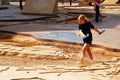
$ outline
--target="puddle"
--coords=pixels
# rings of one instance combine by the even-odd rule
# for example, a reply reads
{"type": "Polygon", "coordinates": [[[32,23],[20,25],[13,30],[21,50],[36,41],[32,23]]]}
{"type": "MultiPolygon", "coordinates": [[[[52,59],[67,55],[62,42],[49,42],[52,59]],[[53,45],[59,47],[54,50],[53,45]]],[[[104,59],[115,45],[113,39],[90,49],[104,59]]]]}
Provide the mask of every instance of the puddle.
{"type": "Polygon", "coordinates": [[[59,40],[71,42],[75,42],[82,43],[83,42],[82,38],[78,38],[76,35],[76,33],[72,32],[52,32],[50,33],[43,33],[39,34],[41,33],[36,33],[35,36],[39,38],[51,39],[55,40],[59,40]]]}

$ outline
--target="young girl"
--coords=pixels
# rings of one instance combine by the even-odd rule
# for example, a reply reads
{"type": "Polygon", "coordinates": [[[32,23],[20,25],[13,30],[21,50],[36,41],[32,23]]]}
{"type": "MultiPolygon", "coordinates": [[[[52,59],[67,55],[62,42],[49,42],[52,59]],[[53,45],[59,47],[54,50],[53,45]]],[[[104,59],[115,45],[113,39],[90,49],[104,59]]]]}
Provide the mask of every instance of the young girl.
{"type": "Polygon", "coordinates": [[[103,31],[99,31],[96,27],[95,28],[91,22],[89,22],[86,16],[82,14],[83,15],[81,15],[78,17],[79,27],[78,35],[84,38],[83,39],[84,44],[82,50],[82,57],[80,61],[80,63],[83,62],[84,58],[86,54],[87,53],[90,59],[93,61],[93,57],[90,49],[90,45],[92,42],[92,36],[91,29],[95,30],[98,34],[100,34],[104,32],[104,29],[103,31]]]}

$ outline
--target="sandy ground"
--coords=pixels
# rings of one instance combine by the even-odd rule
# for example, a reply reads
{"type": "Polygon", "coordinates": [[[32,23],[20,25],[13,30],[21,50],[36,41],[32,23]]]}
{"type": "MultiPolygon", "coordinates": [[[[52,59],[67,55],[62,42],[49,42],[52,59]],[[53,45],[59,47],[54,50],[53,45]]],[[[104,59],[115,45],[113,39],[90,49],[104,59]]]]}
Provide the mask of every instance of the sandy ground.
{"type": "MultiPolygon", "coordinates": [[[[47,45],[45,46],[43,45],[25,46],[25,44],[22,44],[14,42],[15,41],[9,42],[2,42],[1,40],[0,47],[0,79],[3,80],[58,80],[81,80],[118,80],[120,75],[120,56],[119,52],[114,52],[117,54],[113,56],[113,53],[107,52],[107,55],[105,50],[98,51],[97,49],[97,54],[95,53],[93,54],[94,56],[95,61],[93,62],[90,61],[88,57],[89,56],[86,56],[85,61],[81,64],[78,63],[78,56],[74,56],[71,58],[66,58],[68,59],[63,58],[59,58],[59,57],[61,53],[54,58],[55,53],[53,56],[54,57],[48,58],[50,55],[49,56],[47,55],[43,58],[36,58],[35,59],[35,56],[28,55],[33,53],[37,54],[35,55],[40,54],[38,57],[39,57],[43,54],[53,54],[57,50],[61,51],[59,52],[64,51],[54,46],[47,45]],[[27,53],[27,56],[24,56],[25,53],[27,53]],[[102,51],[102,55],[101,53],[102,51]],[[32,58],[33,56],[34,58],[32,58]]],[[[15,39],[19,40],[24,40],[21,42],[24,42],[25,38],[30,40],[35,41],[35,40],[28,37],[24,37],[24,38],[19,36],[19,39],[17,38],[15,39]]],[[[15,40],[13,37],[12,40],[15,40]]],[[[10,38],[9,41],[11,41],[10,38]]],[[[64,49],[63,47],[62,49],[64,49]]]]}
{"type": "Polygon", "coordinates": [[[0,79],[5,80],[58,80],[56,79],[61,80],[82,80],[80,79],[89,80],[119,80],[120,72],[120,62],[119,58],[115,57],[111,58],[113,59],[103,57],[106,59],[110,59],[108,60],[103,60],[103,62],[98,62],[90,64],[88,62],[84,62],[88,65],[86,67],[85,64],[82,68],[80,64],[79,66],[76,61],[76,60],[69,59],[65,60],[33,60],[22,58],[9,57],[1,56],[0,59],[0,79]]]}

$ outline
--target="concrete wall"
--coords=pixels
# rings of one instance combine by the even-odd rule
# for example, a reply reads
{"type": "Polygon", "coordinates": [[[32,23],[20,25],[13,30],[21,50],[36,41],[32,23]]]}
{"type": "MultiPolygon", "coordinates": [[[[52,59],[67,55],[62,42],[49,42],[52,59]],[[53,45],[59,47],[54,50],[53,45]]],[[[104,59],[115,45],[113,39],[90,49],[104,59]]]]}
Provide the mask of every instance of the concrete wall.
{"type": "Polygon", "coordinates": [[[48,14],[52,15],[57,14],[58,9],[58,5],[57,0],[26,0],[26,2],[23,9],[22,13],[25,14],[48,14]]]}

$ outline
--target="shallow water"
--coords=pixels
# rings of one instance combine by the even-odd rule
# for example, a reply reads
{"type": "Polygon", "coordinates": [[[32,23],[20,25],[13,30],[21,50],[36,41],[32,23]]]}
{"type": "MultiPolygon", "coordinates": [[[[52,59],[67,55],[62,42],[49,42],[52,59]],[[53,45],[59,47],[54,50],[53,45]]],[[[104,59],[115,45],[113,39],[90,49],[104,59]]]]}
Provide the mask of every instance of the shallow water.
{"type": "Polygon", "coordinates": [[[35,36],[39,38],[51,39],[55,40],[59,40],[71,42],[75,42],[82,43],[83,42],[82,38],[78,38],[76,35],[76,33],[72,32],[53,32],[49,33],[36,33],[35,36]]]}

